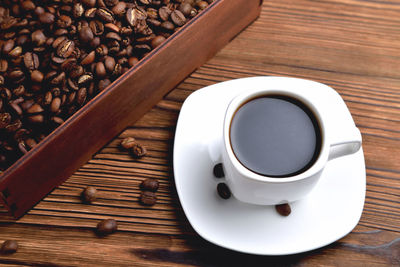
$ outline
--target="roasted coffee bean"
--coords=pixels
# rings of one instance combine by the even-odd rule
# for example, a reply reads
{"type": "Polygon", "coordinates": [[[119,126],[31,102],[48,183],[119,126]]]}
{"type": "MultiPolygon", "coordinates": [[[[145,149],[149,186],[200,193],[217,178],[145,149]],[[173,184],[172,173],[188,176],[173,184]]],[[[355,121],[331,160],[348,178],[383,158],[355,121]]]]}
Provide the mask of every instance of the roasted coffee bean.
{"type": "Polygon", "coordinates": [[[83,106],[84,102],[85,103],[87,96],[87,89],[84,87],[83,87],[79,89],[76,96],[76,101],[79,106],[83,106]]]}
{"type": "Polygon", "coordinates": [[[24,72],[19,69],[15,69],[17,70],[14,70],[9,73],[9,77],[15,84],[19,84],[20,83],[24,80],[25,80],[25,76],[24,72]]]}
{"type": "Polygon", "coordinates": [[[144,190],[155,192],[157,191],[159,187],[159,183],[158,180],[150,178],[147,178],[141,182],[140,187],[143,191],[144,190]]]}
{"type": "Polygon", "coordinates": [[[135,57],[131,57],[128,59],[128,63],[129,67],[132,67],[133,66],[139,61],[138,58],[135,57]]]}
{"type": "Polygon", "coordinates": [[[116,33],[119,33],[120,32],[120,28],[115,24],[112,23],[108,23],[104,25],[105,28],[116,33]]]}
{"type": "Polygon", "coordinates": [[[81,1],[86,7],[93,8],[96,4],[96,0],[81,0],[81,1]]]}
{"type": "Polygon", "coordinates": [[[113,9],[111,9],[113,13],[117,16],[122,16],[125,12],[126,7],[126,3],[122,1],[121,1],[116,4],[116,5],[111,8],[113,9]]]}
{"type": "Polygon", "coordinates": [[[109,56],[106,56],[104,62],[105,69],[106,69],[108,73],[112,73],[114,70],[115,65],[116,63],[114,58],[109,56]]]}
{"type": "Polygon", "coordinates": [[[0,97],[4,99],[5,100],[10,100],[12,96],[12,95],[11,91],[7,88],[0,88],[0,97]]]}
{"type": "Polygon", "coordinates": [[[0,72],[4,72],[3,73],[7,71],[8,67],[8,63],[7,60],[3,59],[0,59],[0,72]]]}
{"type": "Polygon", "coordinates": [[[81,198],[84,203],[93,203],[97,198],[97,189],[91,186],[88,186],[83,190],[81,194],[81,198]]]}
{"type": "Polygon", "coordinates": [[[12,39],[10,39],[6,41],[3,45],[2,50],[4,54],[7,54],[13,49],[15,45],[15,41],[12,39]]]}
{"type": "Polygon", "coordinates": [[[220,178],[221,178],[225,176],[224,173],[223,167],[222,163],[219,163],[215,165],[213,169],[213,173],[215,177],[220,178]]]}
{"type": "Polygon", "coordinates": [[[105,5],[109,7],[112,7],[116,5],[119,1],[120,0],[104,0],[105,5]]]}
{"type": "Polygon", "coordinates": [[[53,97],[51,92],[49,91],[47,91],[44,96],[43,101],[43,105],[47,106],[51,104],[53,97]]]}
{"type": "Polygon", "coordinates": [[[136,140],[132,137],[126,137],[128,138],[124,138],[121,142],[120,145],[122,149],[128,150],[132,148],[137,144],[136,140]]]}
{"type": "Polygon", "coordinates": [[[27,108],[27,113],[30,114],[35,114],[43,112],[45,110],[38,104],[33,104],[28,110],[27,108]]]}
{"type": "Polygon", "coordinates": [[[5,81],[4,77],[0,75],[0,86],[3,86],[5,81]]]}
{"type": "Polygon", "coordinates": [[[67,58],[71,55],[75,48],[75,46],[74,41],[68,39],[59,44],[56,52],[59,57],[67,58]]]}
{"type": "Polygon", "coordinates": [[[119,41],[121,41],[121,37],[115,32],[111,32],[107,33],[105,37],[106,37],[106,39],[114,40],[119,41]]]}
{"type": "Polygon", "coordinates": [[[157,36],[151,41],[151,45],[153,49],[155,48],[164,42],[167,39],[163,36],[159,35],[157,36]]]}
{"type": "Polygon", "coordinates": [[[93,63],[95,59],[95,51],[92,51],[84,57],[81,62],[82,65],[88,65],[93,63]]]}
{"type": "Polygon", "coordinates": [[[160,16],[161,20],[166,21],[168,20],[170,15],[172,12],[173,11],[166,6],[164,6],[162,7],[158,10],[159,18],[160,16]]]}
{"type": "MultiPolygon", "coordinates": [[[[13,95],[18,97],[19,96],[23,96],[25,93],[25,87],[24,85],[20,85],[18,86],[12,91],[13,95]]],[[[1,106],[0,109],[1,111],[1,106]]]]}
{"type": "Polygon", "coordinates": [[[137,15],[134,8],[129,8],[126,12],[126,19],[129,25],[133,27],[136,25],[137,19],[138,21],[137,15]]]}
{"type": "Polygon", "coordinates": [[[84,13],[84,9],[82,4],[80,3],[75,3],[73,7],[73,16],[76,18],[82,17],[84,13]]]}
{"type": "Polygon", "coordinates": [[[15,132],[22,127],[22,123],[21,120],[18,119],[13,122],[9,124],[5,127],[6,131],[13,133],[15,132]]]}
{"type": "Polygon", "coordinates": [[[203,9],[207,8],[208,4],[206,1],[201,1],[197,2],[195,6],[199,8],[201,10],[205,10],[203,9]]]}
{"type": "Polygon", "coordinates": [[[132,155],[136,158],[140,158],[146,155],[147,153],[147,149],[143,146],[142,145],[137,143],[137,144],[132,147],[131,150],[132,155]]]}
{"type": "Polygon", "coordinates": [[[57,113],[59,111],[61,104],[61,99],[58,97],[57,97],[53,99],[50,105],[50,111],[54,113],[57,113]]]}
{"type": "Polygon", "coordinates": [[[60,125],[65,122],[64,121],[62,118],[58,117],[53,117],[52,116],[51,121],[57,125],[60,125]]]}
{"type": "Polygon", "coordinates": [[[5,241],[4,241],[0,249],[1,254],[12,254],[16,252],[17,252],[19,245],[18,247],[18,242],[14,240],[7,240],[5,241]]]}
{"type": "Polygon", "coordinates": [[[107,219],[100,221],[97,225],[97,226],[96,230],[97,234],[103,236],[111,234],[117,231],[118,228],[117,221],[113,219],[107,219]]]}
{"type": "Polygon", "coordinates": [[[161,23],[161,28],[167,31],[173,31],[175,28],[174,24],[172,22],[168,21],[163,21],[165,22],[161,23]]]}
{"type": "Polygon", "coordinates": [[[184,14],[180,11],[178,10],[174,10],[170,15],[171,19],[175,25],[179,26],[183,26],[186,22],[186,18],[184,14]]]}
{"type": "Polygon", "coordinates": [[[106,76],[107,72],[106,71],[105,66],[103,62],[98,62],[97,64],[96,62],[95,68],[95,72],[97,77],[101,78],[106,76]]]}
{"type": "Polygon", "coordinates": [[[114,20],[114,16],[111,10],[110,10],[106,8],[99,8],[98,10],[97,8],[96,14],[102,21],[107,22],[113,22],[114,20]]]}
{"type": "Polygon", "coordinates": [[[224,199],[229,199],[231,196],[231,192],[228,186],[226,185],[228,184],[222,183],[218,183],[217,187],[217,191],[219,196],[224,199]]]}
{"type": "Polygon", "coordinates": [[[94,35],[90,27],[88,26],[83,26],[79,31],[79,38],[82,43],[88,43],[93,40],[94,36],[94,35]]]}
{"type": "Polygon", "coordinates": [[[95,17],[97,12],[97,8],[89,8],[91,9],[87,9],[84,14],[85,17],[91,19],[95,17]]]}
{"type": "Polygon", "coordinates": [[[91,29],[93,34],[97,36],[99,36],[103,34],[104,32],[104,25],[101,21],[97,20],[92,20],[89,24],[90,29],[91,29]]]}
{"type": "Polygon", "coordinates": [[[52,45],[53,48],[57,48],[60,44],[66,40],[68,38],[65,36],[60,36],[58,37],[53,41],[51,45],[52,45]]]}
{"type": "Polygon", "coordinates": [[[100,80],[98,84],[98,88],[99,92],[100,92],[107,88],[109,84],[110,86],[111,82],[109,79],[102,79],[104,80],[100,80]]]}
{"type": "Polygon", "coordinates": [[[141,204],[147,206],[151,206],[155,205],[157,201],[157,197],[155,193],[150,191],[142,191],[140,195],[140,200],[139,200],[141,204]]]}
{"type": "Polygon", "coordinates": [[[278,213],[283,216],[289,216],[291,212],[291,208],[289,204],[285,203],[283,204],[275,205],[275,208],[278,213]]]}
{"type": "Polygon", "coordinates": [[[12,109],[14,113],[15,114],[19,116],[23,115],[22,114],[22,110],[18,104],[16,103],[10,102],[10,104],[9,104],[12,109]]]}
{"type": "Polygon", "coordinates": [[[107,45],[106,47],[103,43],[102,45],[98,46],[95,51],[96,51],[96,54],[101,57],[106,56],[108,54],[108,50],[107,45]]]}
{"type": "Polygon", "coordinates": [[[11,115],[8,113],[0,113],[0,129],[2,129],[9,125],[11,121],[11,115]]]}
{"type": "Polygon", "coordinates": [[[87,73],[79,77],[78,82],[79,85],[83,85],[93,80],[93,75],[91,73],[87,73]]]}
{"type": "Polygon", "coordinates": [[[41,73],[41,72],[37,70],[33,70],[31,73],[31,79],[33,82],[40,83],[43,81],[44,77],[43,73],[41,73]]]}
{"type": "Polygon", "coordinates": [[[189,17],[192,9],[193,9],[192,5],[191,4],[187,2],[183,2],[179,7],[179,11],[182,12],[183,15],[187,17],[189,17]]]}
{"type": "Polygon", "coordinates": [[[75,65],[75,67],[70,71],[69,76],[74,79],[80,76],[84,73],[84,71],[83,67],[79,65],[75,65]]]}
{"type": "Polygon", "coordinates": [[[24,62],[25,66],[27,69],[32,71],[33,70],[38,69],[40,64],[38,55],[34,53],[30,52],[28,52],[24,54],[24,62]]]}
{"type": "Polygon", "coordinates": [[[7,54],[11,57],[15,58],[19,57],[22,53],[22,48],[21,46],[17,46],[15,47],[7,54]]]}
{"type": "Polygon", "coordinates": [[[36,8],[35,4],[31,1],[27,0],[29,1],[23,1],[21,4],[21,8],[26,11],[31,11],[35,9],[36,8]]]}
{"type": "Polygon", "coordinates": [[[42,14],[39,16],[39,21],[44,24],[53,24],[55,20],[55,16],[51,13],[47,12],[42,14]]]}
{"type": "Polygon", "coordinates": [[[61,28],[66,28],[70,27],[72,23],[72,19],[68,16],[64,15],[62,15],[57,19],[56,24],[57,26],[61,28]]]}

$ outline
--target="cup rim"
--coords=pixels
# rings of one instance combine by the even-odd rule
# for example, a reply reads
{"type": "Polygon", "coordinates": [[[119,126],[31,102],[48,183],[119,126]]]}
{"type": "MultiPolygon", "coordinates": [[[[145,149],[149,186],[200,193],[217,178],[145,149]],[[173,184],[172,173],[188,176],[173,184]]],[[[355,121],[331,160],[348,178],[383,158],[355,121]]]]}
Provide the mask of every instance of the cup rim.
{"type": "Polygon", "coordinates": [[[317,107],[308,99],[292,89],[288,88],[279,88],[275,87],[273,88],[259,88],[247,90],[234,97],[229,104],[224,116],[223,133],[223,140],[224,148],[232,165],[239,173],[243,177],[261,182],[282,183],[286,183],[306,179],[313,176],[322,170],[328,160],[329,152],[329,145],[327,141],[326,128],[323,117],[317,107]],[[320,152],[317,159],[315,161],[311,166],[301,173],[289,176],[277,177],[273,177],[255,173],[243,165],[236,157],[233,151],[230,141],[230,127],[233,117],[240,106],[252,99],[270,95],[280,95],[287,96],[299,101],[312,111],[318,122],[320,130],[321,142],[320,152]]]}

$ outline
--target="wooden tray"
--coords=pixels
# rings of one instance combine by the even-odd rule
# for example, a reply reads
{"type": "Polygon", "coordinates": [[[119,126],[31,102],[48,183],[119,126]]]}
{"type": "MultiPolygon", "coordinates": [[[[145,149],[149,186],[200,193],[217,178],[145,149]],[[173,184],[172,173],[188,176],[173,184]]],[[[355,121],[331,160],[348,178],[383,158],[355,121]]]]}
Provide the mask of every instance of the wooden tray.
{"type": "Polygon", "coordinates": [[[0,199],[11,214],[17,218],[21,216],[52,190],[64,181],[97,151],[127,126],[140,118],[168,92],[187,76],[212,56],[258,16],[260,12],[262,1],[258,0],[216,0],[207,9],[200,13],[158,47],[89,102],[35,147],[4,172],[0,179],[0,199]]]}

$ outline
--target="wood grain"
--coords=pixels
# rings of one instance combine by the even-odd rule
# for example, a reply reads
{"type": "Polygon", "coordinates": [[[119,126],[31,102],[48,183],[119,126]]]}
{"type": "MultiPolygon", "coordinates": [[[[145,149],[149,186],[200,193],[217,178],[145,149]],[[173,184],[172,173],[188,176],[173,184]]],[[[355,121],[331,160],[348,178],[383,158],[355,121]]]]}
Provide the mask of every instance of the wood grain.
{"type": "Polygon", "coordinates": [[[400,261],[400,114],[400,5],[394,1],[328,0],[313,1],[299,0],[264,0],[260,18],[238,36],[211,60],[193,73],[136,123],[112,140],[88,162],[26,215],[16,222],[3,213],[0,217],[0,240],[15,239],[19,241],[21,248],[16,254],[0,257],[0,264],[7,266],[33,265],[40,266],[258,266],[398,266],[400,261]],[[242,254],[219,248],[200,238],[190,226],[181,208],[174,186],[172,161],[174,130],[182,103],[192,92],[205,86],[231,79],[259,75],[292,76],[314,80],[328,84],[338,91],[344,99],[362,133],[367,172],[367,190],[364,210],[359,224],[349,235],[326,247],[306,253],[282,257],[265,257],[242,254]],[[148,177],[154,177],[160,180],[159,201],[153,208],[141,207],[137,202],[140,181],[148,177]],[[134,160],[127,153],[119,151],[118,144],[126,136],[134,136],[148,148],[149,155],[139,160],[134,160]],[[101,218],[117,218],[120,227],[117,233],[105,238],[97,238],[92,230],[101,218]],[[83,205],[79,199],[80,191],[89,184],[99,189],[101,196],[93,205],[83,205]]]}

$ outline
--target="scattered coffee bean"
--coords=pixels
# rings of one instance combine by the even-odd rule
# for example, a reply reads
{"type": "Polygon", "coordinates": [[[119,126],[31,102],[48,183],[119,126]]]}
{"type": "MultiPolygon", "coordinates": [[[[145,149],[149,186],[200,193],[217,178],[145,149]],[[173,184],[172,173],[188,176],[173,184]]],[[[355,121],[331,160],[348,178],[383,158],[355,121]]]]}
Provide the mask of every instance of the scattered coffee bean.
{"type": "Polygon", "coordinates": [[[224,199],[229,199],[231,196],[231,192],[228,186],[224,183],[218,183],[217,187],[217,191],[220,197],[224,199]]]}
{"type": "Polygon", "coordinates": [[[221,178],[225,176],[224,173],[223,167],[222,163],[219,163],[215,165],[213,169],[213,173],[215,177],[220,178],[221,178]]]}
{"type": "Polygon", "coordinates": [[[150,191],[142,191],[140,195],[140,203],[146,206],[153,206],[157,201],[157,197],[155,193],[150,191]]]}
{"type": "Polygon", "coordinates": [[[96,231],[98,235],[103,236],[105,236],[113,233],[117,231],[118,225],[117,226],[117,221],[113,219],[105,219],[101,221],[97,224],[97,226],[96,231]]]}
{"type": "Polygon", "coordinates": [[[8,240],[4,241],[1,247],[0,252],[3,254],[11,254],[17,252],[18,248],[18,242],[14,240],[8,240]]]}
{"type": "Polygon", "coordinates": [[[91,186],[87,186],[82,192],[81,197],[83,202],[86,203],[90,203],[94,202],[97,198],[97,189],[91,186]]]}
{"type": "Polygon", "coordinates": [[[283,216],[289,216],[291,212],[291,208],[289,204],[287,203],[283,204],[275,205],[275,208],[278,213],[283,216]]]}
{"type": "Polygon", "coordinates": [[[140,185],[141,189],[144,190],[155,192],[158,190],[159,186],[159,184],[157,180],[156,179],[148,178],[144,180],[143,180],[141,184],[140,185]]]}
{"type": "Polygon", "coordinates": [[[135,144],[131,149],[131,151],[132,155],[136,158],[140,158],[146,155],[147,153],[147,149],[143,146],[140,144],[135,144]]]}
{"type": "Polygon", "coordinates": [[[122,148],[127,150],[133,148],[136,144],[137,146],[137,144],[136,140],[132,137],[127,137],[122,140],[120,144],[122,148]]]}

